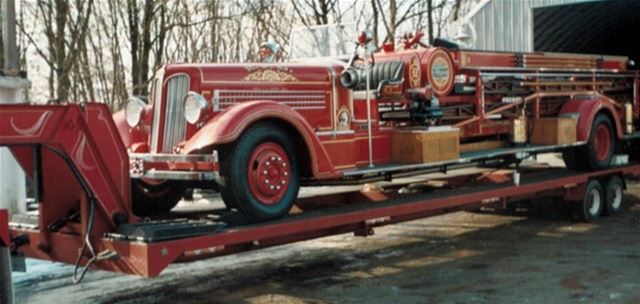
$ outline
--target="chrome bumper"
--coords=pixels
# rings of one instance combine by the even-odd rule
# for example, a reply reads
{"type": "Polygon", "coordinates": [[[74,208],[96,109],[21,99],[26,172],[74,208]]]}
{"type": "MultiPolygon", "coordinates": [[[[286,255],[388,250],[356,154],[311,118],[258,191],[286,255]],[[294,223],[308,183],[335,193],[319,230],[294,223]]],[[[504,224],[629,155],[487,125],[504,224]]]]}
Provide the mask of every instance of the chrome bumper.
{"type": "Polygon", "coordinates": [[[212,180],[214,181],[219,180],[218,164],[218,154],[216,150],[211,154],[199,154],[191,155],[169,154],[129,153],[130,165],[130,177],[134,179],[144,178],[155,179],[182,180],[201,181],[212,180]],[[201,164],[207,164],[211,167],[204,170],[196,169],[201,164]],[[189,169],[165,169],[168,167],[192,167],[189,169]]]}

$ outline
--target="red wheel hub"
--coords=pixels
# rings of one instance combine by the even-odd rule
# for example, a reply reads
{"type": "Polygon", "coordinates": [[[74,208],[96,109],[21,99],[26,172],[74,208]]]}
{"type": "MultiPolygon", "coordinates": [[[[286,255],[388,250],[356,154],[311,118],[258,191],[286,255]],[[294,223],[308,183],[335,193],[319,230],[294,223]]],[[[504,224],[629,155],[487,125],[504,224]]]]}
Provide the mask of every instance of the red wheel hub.
{"type": "Polygon", "coordinates": [[[605,124],[601,124],[596,127],[595,131],[593,144],[594,146],[596,156],[599,161],[605,161],[611,149],[611,134],[609,128],[605,124]]]}
{"type": "Polygon", "coordinates": [[[272,142],[267,142],[259,145],[253,152],[250,157],[247,170],[248,184],[251,191],[255,198],[260,202],[266,205],[273,205],[282,199],[288,190],[291,176],[291,165],[288,156],[281,146],[272,142]]]}

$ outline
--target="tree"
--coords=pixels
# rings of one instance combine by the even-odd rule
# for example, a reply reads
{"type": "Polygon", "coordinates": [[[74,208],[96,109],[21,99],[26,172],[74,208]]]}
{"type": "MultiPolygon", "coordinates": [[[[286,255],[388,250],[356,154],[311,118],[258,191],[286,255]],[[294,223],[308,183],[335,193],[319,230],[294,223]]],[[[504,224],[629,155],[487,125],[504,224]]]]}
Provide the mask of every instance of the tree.
{"type": "Polygon", "coordinates": [[[76,66],[88,29],[93,7],[93,0],[76,0],[72,2],[68,0],[44,0],[36,2],[35,14],[36,19],[40,19],[43,24],[44,32],[47,42],[46,49],[42,43],[36,43],[31,33],[25,32],[23,24],[18,24],[31,43],[35,46],[38,53],[46,62],[50,70],[49,95],[51,99],[63,101],[68,99],[71,86],[71,72],[76,66]]]}

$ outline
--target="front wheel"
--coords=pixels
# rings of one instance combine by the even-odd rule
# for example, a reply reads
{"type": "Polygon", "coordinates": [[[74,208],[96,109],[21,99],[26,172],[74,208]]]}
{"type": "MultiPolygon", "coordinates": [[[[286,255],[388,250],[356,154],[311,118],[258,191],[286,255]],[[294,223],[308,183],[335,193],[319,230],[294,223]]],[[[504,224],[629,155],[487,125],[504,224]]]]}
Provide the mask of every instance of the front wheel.
{"type": "Polygon", "coordinates": [[[232,153],[224,153],[229,156],[227,165],[221,168],[221,173],[225,178],[224,193],[223,198],[227,206],[236,206],[244,214],[254,221],[266,221],[280,218],[287,214],[297,197],[300,184],[299,172],[295,147],[290,139],[290,135],[275,123],[259,123],[248,129],[238,140],[232,148],[232,153]]]}
{"type": "Polygon", "coordinates": [[[183,196],[186,190],[185,185],[179,181],[171,181],[147,182],[137,179],[133,179],[131,187],[132,207],[133,213],[139,216],[144,216],[168,212],[176,206],[183,196]]]}

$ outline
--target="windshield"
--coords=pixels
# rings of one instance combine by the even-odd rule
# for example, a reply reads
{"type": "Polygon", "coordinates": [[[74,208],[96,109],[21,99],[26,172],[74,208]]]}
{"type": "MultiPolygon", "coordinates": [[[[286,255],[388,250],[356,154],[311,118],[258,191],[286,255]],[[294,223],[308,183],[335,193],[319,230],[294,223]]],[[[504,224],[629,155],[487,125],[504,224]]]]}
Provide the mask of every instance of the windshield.
{"type": "Polygon", "coordinates": [[[351,23],[346,23],[296,28],[292,30],[290,40],[290,51],[289,55],[291,60],[307,58],[330,57],[342,57],[351,55],[355,47],[354,42],[357,36],[356,22],[351,23]]]}

